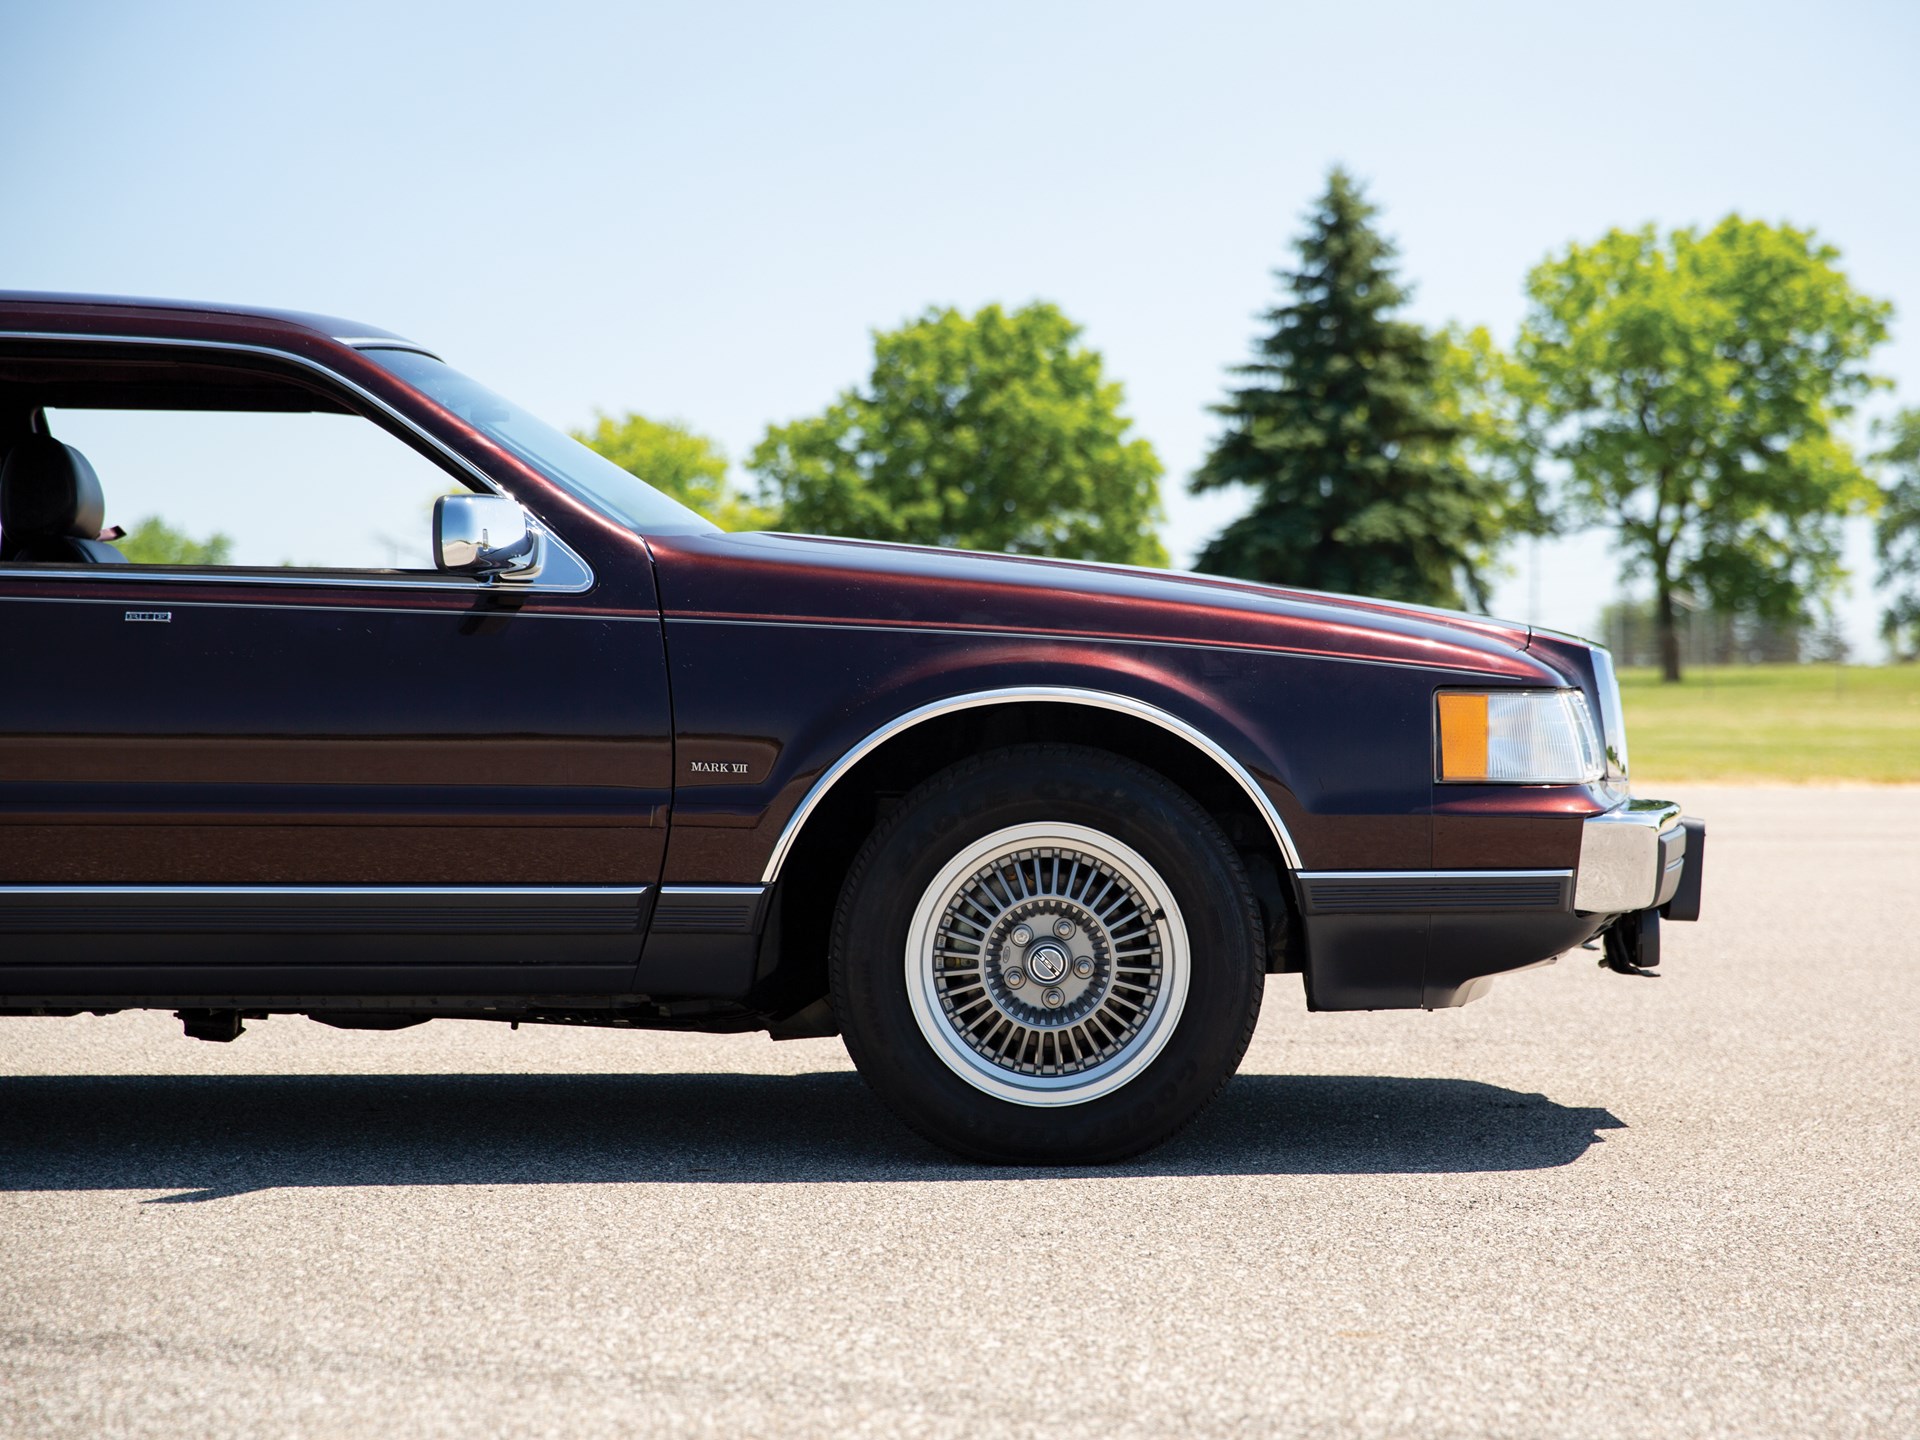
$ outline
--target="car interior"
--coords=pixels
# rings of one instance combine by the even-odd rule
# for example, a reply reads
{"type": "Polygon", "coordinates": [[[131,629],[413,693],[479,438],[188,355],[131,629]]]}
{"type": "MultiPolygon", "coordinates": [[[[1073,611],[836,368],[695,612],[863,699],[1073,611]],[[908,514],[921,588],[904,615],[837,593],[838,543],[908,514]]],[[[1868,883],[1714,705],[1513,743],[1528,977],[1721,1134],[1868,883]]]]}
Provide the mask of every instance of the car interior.
{"type": "Polygon", "coordinates": [[[34,432],[21,436],[10,445],[0,466],[0,560],[65,563],[125,563],[124,555],[103,539],[105,503],[99,479],[84,454],[46,434],[34,432]]]}
{"type": "Polygon", "coordinates": [[[52,355],[0,350],[0,564],[126,564],[127,556],[112,542],[122,535],[109,506],[114,475],[103,475],[81,449],[57,433],[62,413],[70,418],[77,412],[240,412],[352,416],[358,413],[323,389],[265,367],[111,353],[52,355]]]}
{"type": "Polygon", "coordinates": [[[0,563],[123,564],[127,559],[106,537],[106,497],[100,478],[86,455],[49,433],[48,408],[321,411],[352,413],[319,391],[272,375],[246,369],[151,359],[0,357],[0,563]]]}

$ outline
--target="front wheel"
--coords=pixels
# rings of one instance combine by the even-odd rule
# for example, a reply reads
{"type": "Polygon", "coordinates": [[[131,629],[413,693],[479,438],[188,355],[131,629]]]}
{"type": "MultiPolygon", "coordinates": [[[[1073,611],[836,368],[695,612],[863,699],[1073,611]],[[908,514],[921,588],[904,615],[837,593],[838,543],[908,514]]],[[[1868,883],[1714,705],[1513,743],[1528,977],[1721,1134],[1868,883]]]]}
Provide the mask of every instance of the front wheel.
{"type": "Polygon", "coordinates": [[[1200,1111],[1236,1069],[1257,1018],[1263,980],[1261,924],[1243,866],[1221,829],[1191,798],[1153,772],[1102,752],[1073,746],[1033,745],[995,752],[958,764],[922,785],[871,835],[849,874],[836,916],[831,971],[835,1007],[856,1066],[882,1098],[923,1135],[971,1159],[1029,1163],[1086,1163],[1120,1159],[1160,1143],[1200,1111]]]}

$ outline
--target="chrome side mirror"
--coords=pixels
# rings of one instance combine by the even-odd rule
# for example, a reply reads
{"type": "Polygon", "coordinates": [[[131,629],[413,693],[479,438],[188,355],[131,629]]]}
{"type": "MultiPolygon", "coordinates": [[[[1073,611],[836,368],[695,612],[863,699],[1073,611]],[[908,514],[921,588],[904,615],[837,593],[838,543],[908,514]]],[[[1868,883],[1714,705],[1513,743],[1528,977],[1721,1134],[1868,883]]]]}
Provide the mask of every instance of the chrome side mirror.
{"type": "Polygon", "coordinates": [[[433,513],[433,555],[437,569],[513,581],[531,580],[539,573],[542,556],[542,536],[525,511],[509,498],[490,494],[445,495],[436,500],[433,513]]]}

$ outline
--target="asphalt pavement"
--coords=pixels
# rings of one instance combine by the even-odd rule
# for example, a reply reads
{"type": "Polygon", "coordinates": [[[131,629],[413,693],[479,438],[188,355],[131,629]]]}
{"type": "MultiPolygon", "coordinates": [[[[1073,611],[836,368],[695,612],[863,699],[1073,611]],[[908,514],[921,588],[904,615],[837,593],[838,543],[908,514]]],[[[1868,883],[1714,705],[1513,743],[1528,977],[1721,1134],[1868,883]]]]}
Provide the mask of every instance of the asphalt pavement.
{"type": "Polygon", "coordinates": [[[0,1436],[934,1436],[1920,1436],[1920,789],[1686,790],[1680,796],[1712,825],[1704,920],[1670,928],[1660,978],[1617,977],[1578,952],[1453,1012],[1307,1015],[1297,977],[1274,977],[1243,1073],[1189,1133],[1139,1162],[1098,1171],[1003,1171],[960,1165],[905,1133],[863,1088],[838,1044],[438,1022],[389,1035],[335,1031],[298,1017],[256,1022],[231,1046],[187,1040],[167,1015],[0,1021],[0,1436]]]}

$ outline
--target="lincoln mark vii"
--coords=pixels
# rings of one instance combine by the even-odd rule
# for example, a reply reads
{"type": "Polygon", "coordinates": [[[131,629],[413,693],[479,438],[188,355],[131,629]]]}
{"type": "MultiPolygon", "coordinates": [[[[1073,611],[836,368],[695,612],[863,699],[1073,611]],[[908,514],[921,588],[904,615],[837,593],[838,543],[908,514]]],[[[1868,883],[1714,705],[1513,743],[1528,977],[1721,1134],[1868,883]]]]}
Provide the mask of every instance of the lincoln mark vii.
{"type": "Polygon", "coordinates": [[[1606,649],[1518,623],[1195,575],[715,527],[404,338],[324,316],[97,297],[1,294],[0,340],[0,1014],[39,1017],[162,1008],[202,1040],[232,1040],[251,1018],[293,1013],[347,1029],[395,1029],[438,1018],[841,1036],[864,1078],[910,1126],[959,1154],[991,1161],[1101,1162],[1152,1147],[1197,1114],[1237,1068],[1272,973],[1298,972],[1311,1011],[1457,1007],[1506,976],[1590,943],[1619,971],[1657,965],[1662,921],[1698,917],[1705,828],[1665,801],[1631,797],[1620,695],[1606,649]],[[142,515],[267,539],[183,556],[140,549],[142,515]]]}

